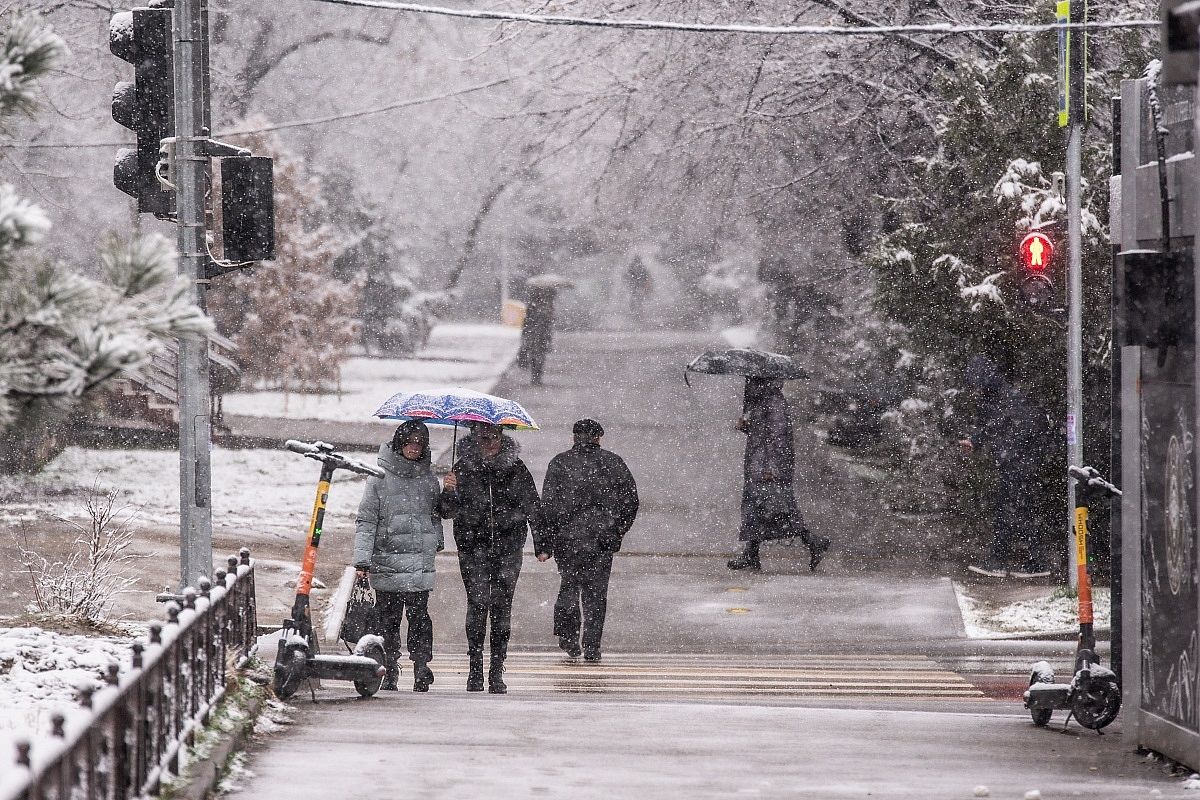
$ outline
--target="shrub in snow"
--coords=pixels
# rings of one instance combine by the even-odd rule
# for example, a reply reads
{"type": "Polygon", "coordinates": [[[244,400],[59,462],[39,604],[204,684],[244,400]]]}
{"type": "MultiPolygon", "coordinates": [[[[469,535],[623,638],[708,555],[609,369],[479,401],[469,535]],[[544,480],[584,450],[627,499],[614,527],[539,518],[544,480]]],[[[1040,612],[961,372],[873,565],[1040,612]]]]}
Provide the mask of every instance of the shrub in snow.
{"type": "Polygon", "coordinates": [[[134,513],[127,507],[117,506],[118,489],[102,494],[94,487],[84,502],[88,523],[84,525],[64,519],[77,533],[72,550],[64,561],[52,561],[34,550],[26,529],[14,538],[19,551],[22,568],[31,585],[33,600],[30,610],[42,614],[71,617],[95,623],[107,620],[116,596],[136,583],[137,579],[126,574],[138,557],[130,551],[133,535],[129,526],[134,513]]]}

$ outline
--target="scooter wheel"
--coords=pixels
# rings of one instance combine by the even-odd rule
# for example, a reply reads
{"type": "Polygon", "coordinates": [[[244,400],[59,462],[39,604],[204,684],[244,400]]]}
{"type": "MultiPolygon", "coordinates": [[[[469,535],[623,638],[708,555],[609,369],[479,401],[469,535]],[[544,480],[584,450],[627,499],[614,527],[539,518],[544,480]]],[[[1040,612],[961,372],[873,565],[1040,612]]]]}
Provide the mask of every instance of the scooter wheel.
{"type": "Polygon", "coordinates": [[[1083,727],[1094,730],[1099,730],[1114,721],[1120,710],[1122,698],[1119,686],[1113,678],[1092,678],[1086,690],[1077,690],[1072,701],[1072,709],[1075,717],[1083,727]]]}
{"type": "MultiPolygon", "coordinates": [[[[379,690],[383,681],[383,675],[379,675],[369,680],[355,681],[354,685],[359,694],[365,698],[375,695],[379,690]]],[[[360,648],[356,648],[356,655],[362,655],[373,659],[381,665],[385,666],[385,655],[382,646],[376,643],[372,643],[360,648]]]]}
{"type": "Polygon", "coordinates": [[[1044,727],[1050,722],[1053,710],[1041,708],[1030,709],[1032,720],[1035,726],[1044,727]]]}
{"type": "Polygon", "coordinates": [[[279,699],[286,700],[293,696],[306,677],[307,669],[307,651],[302,645],[294,645],[286,648],[281,658],[277,661],[274,671],[274,692],[279,699]]]}

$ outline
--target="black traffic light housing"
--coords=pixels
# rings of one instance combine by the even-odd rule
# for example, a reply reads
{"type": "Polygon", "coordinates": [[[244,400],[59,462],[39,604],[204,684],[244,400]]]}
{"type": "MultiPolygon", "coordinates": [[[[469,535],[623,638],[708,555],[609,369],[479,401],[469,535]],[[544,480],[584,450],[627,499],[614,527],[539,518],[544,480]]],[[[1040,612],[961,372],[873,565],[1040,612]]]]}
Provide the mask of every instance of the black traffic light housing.
{"type": "Polygon", "coordinates": [[[137,8],[131,11],[115,14],[110,23],[110,49],[114,55],[134,65],[134,81],[118,83],[113,93],[112,114],[115,121],[135,132],[136,149],[119,151],[114,169],[114,186],[137,200],[139,212],[168,217],[174,213],[174,193],[158,182],[156,174],[161,139],[174,136],[174,82],[172,48],[172,12],[170,8],[137,8]]]}
{"type": "Polygon", "coordinates": [[[1197,31],[1200,26],[1200,0],[1162,0],[1161,61],[1163,84],[1195,84],[1200,66],[1198,55],[1200,48],[1200,36],[1197,31]]]}
{"type": "Polygon", "coordinates": [[[221,187],[221,218],[225,262],[245,262],[275,259],[275,235],[272,158],[257,156],[224,157],[220,161],[221,187]]]}

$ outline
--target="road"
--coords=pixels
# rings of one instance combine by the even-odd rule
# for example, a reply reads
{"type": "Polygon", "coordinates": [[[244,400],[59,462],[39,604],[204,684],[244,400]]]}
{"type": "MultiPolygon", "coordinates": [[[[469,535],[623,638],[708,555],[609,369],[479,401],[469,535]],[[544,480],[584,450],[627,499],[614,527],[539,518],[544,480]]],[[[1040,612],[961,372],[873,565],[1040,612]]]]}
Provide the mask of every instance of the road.
{"type": "Polygon", "coordinates": [[[868,570],[835,549],[816,574],[808,573],[805,552],[781,544],[766,548],[762,574],[731,573],[723,564],[735,547],[742,439],[729,425],[740,409],[739,381],[706,377],[691,389],[683,384],[681,365],[716,341],[704,333],[606,331],[559,334],[545,387],[529,389],[514,372],[495,391],[522,400],[544,429],[519,435],[524,457],[540,482],[547,461],[570,443],[570,423],[582,416],[596,417],[606,428],[604,445],[625,456],[638,480],[644,508],[615,565],[602,665],[565,663],[549,630],[557,577],[553,565],[527,558],[517,591],[508,696],[466,695],[462,590],[453,553],[441,554],[431,608],[435,623],[437,681],[428,696],[403,691],[360,702],[348,685],[329,683],[317,692],[318,703],[298,695],[294,725],[256,745],[239,798],[269,798],[484,797],[841,797],[965,798],[984,785],[992,797],[1019,797],[1036,788],[1044,798],[1184,796],[1180,782],[1132,752],[1116,725],[1103,737],[1074,728],[1034,729],[1018,700],[1027,663],[1045,656],[1067,659],[1071,644],[966,641],[949,580],[874,564],[868,570]]]}

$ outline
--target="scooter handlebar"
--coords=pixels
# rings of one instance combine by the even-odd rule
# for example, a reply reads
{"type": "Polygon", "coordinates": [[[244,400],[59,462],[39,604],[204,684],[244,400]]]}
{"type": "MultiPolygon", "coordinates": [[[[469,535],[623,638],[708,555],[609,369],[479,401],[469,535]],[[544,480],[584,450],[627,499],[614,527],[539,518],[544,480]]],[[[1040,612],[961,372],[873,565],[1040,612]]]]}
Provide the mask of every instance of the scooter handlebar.
{"type": "Polygon", "coordinates": [[[1088,489],[1102,492],[1110,496],[1121,497],[1123,492],[1113,484],[1102,477],[1098,470],[1089,466],[1080,467],[1071,465],[1068,470],[1069,476],[1088,489]]]}
{"type": "Polygon", "coordinates": [[[384,471],[378,468],[358,461],[343,458],[341,466],[346,469],[363,474],[365,474],[380,478],[384,477],[384,471]]]}
{"type": "Polygon", "coordinates": [[[334,451],[332,445],[321,441],[309,443],[296,440],[287,440],[284,446],[288,450],[331,465],[335,469],[344,469],[361,474],[365,474],[377,477],[383,477],[384,473],[381,469],[346,457],[334,451]]]}
{"type": "Polygon", "coordinates": [[[314,454],[322,451],[323,442],[319,442],[309,443],[290,439],[285,442],[285,448],[290,451],[304,455],[314,454]]]}

